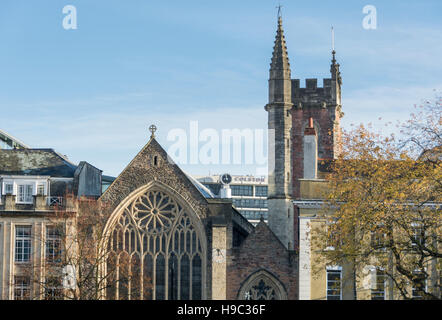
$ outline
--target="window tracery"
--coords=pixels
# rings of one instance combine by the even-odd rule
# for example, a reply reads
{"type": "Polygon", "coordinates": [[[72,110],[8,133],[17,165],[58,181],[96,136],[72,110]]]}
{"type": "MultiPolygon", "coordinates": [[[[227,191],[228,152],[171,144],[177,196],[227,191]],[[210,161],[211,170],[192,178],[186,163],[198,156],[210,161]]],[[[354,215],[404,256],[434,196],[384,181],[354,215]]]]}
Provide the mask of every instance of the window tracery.
{"type": "Polygon", "coordinates": [[[265,270],[261,270],[250,276],[246,283],[242,287],[239,294],[239,298],[245,300],[287,300],[286,292],[280,282],[269,273],[265,270]]]}
{"type": "Polygon", "coordinates": [[[158,190],[148,190],[138,196],[122,210],[112,229],[107,248],[109,253],[107,264],[107,269],[114,269],[113,278],[108,281],[107,294],[107,299],[152,299],[156,300],[203,299],[203,272],[205,263],[202,242],[202,237],[190,212],[179,203],[168,193],[158,190]]]}
{"type": "Polygon", "coordinates": [[[246,292],[246,300],[275,300],[276,296],[275,291],[275,289],[270,286],[262,279],[258,281],[258,283],[250,288],[250,290],[246,292]]]}

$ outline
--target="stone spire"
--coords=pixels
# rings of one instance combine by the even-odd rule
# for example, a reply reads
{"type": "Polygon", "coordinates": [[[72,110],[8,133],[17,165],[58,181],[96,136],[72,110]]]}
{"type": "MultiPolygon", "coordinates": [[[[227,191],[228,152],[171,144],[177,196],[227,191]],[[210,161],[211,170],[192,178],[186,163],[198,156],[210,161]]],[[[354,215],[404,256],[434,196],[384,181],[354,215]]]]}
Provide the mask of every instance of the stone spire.
{"type": "Polygon", "coordinates": [[[291,72],[284,33],[281,16],[278,17],[278,25],[276,37],[274,44],[273,53],[271,63],[269,83],[269,104],[278,103],[291,104],[291,72]]]}
{"type": "Polygon", "coordinates": [[[279,16],[278,21],[278,26],[277,33],[273,50],[273,54],[271,64],[270,75],[270,79],[282,79],[286,78],[290,79],[290,66],[287,49],[282,22],[282,18],[283,17],[279,16]]]}

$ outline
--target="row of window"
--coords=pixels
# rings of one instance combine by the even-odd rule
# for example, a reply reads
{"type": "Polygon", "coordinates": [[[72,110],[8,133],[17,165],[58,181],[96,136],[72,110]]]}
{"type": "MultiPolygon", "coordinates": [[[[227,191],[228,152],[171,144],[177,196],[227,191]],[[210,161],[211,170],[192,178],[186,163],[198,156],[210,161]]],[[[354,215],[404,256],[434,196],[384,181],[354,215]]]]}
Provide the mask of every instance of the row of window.
{"type": "MultiPolygon", "coordinates": [[[[422,227],[418,226],[412,226],[411,242],[412,246],[416,247],[425,245],[425,233],[422,227]]],[[[371,246],[376,249],[380,249],[385,247],[387,243],[387,237],[386,233],[375,231],[371,233],[371,246]]],[[[333,248],[333,245],[337,243],[342,243],[342,239],[340,239],[340,233],[336,230],[332,230],[329,234],[327,245],[328,248],[333,248]]]]}
{"type": "MultiPolygon", "coordinates": [[[[31,261],[32,253],[32,226],[16,226],[15,231],[15,255],[14,260],[15,262],[24,263],[31,261]]],[[[46,261],[51,262],[56,262],[59,257],[61,250],[61,237],[58,229],[53,226],[46,226],[46,232],[45,247],[46,261]]],[[[27,300],[31,299],[31,278],[27,276],[16,276],[14,279],[14,300],[27,300]]],[[[44,294],[44,298],[48,300],[54,300],[62,297],[62,290],[60,280],[54,279],[48,279],[46,282],[44,294]]]]}
{"type": "MultiPolygon", "coordinates": [[[[261,197],[267,197],[268,195],[268,187],[266,186],[243,185],[242,185],[231,185],[230,187],[232,192],[232,196],[247,196],[254,197],[252,196],[261,197]]],[[[214,194],[219,195],[221,187],[221,185],[220,184],[208,183],[203,184],[203,185],[210,189],[214,194]]]]}
{"type": "MultiPolygon", "coordinates": [[[[422,227],[417,226],[413,226],[412,228],[411,241],[412,246],[416,247],[419,246],[423,246],[425,243],[425,232],[424,232],[422,227]]],[[[372,247],[377,248],[381,248],[385,246],[386,244],[387,239],[387,235],[385,233],[379,232],[372,232],[371,237],[371,243],[372,247]]]]}
{"type": "Polygon", "coordinates": [[[252,196],[263,197],[267,197],[268,193],[268,188],[267,186],[263,186],[243,185],[232,185],[231,188],[232,192],[232,196],[252,196]]]}
{"type": "Polygon", "coordinates": [[[16,195],[16,203],[30,204],[33,203],[33,195],[46,195],[46,185],[43,183],[34,184],[36,183],[20,183],[15,186],[16,189],[14,191],[14,183],[10,182],[4,182],[1,194],[6,195],[11,194],[16,195]]]}
{"type": "MultiPolygon", "coordinates": [[[[31,278],[24,276],[15,276],[14,279],[14,300],[31,300],[31,278]]],[[[44,299],[49,300],[57,300],[63,298],[63,291],[60,280],[55,279],[48,279],[44,286],[44,299]]]]}
{"type": "MultiPolygon", "coordinates": [[[[331,269],[327,269],[327,300],[342,300],[342,270],[338,268],[331,269]]],[[[30,299],[31,287],[30,277],[15,277],[14,282],[14,300],[25,300],[30,299]]],[[[377,269],[376,272],[376,282],[371,290],[371,300],[385,300],[386,280],[387,279],[384,271],[377,269]]],[[[45,298],[50,300],[59,298],[62,294],[61,290],[60,281],[52,279],[48,281],[45,287],[45,298]]],[[[419,294],[419,288],[425,289],[426,284],[424,280],[416,282],[412,289],[412,298],[422,298],[419,294]]]]}
{"type": "MultiPolygon", "coordinates": [[[[33,185],[27,184],[20,184],[22,185],[17,185],[16,200],[17,203],[33,203],[33,185]]],[[[5,184],[4,193],[5,194],[14,194],[13,189],[13,184],[5,184]]]]}
{"type": "Polygon", "coordinates": [[[263,199],[232,199],[235,206],[235,207],[240,208],[267,208],[268,206],[268,201],[263,199]]]}
{"type": "Polygon", "coordinates": [[[262,211],[244,210],[240,210],[240,212],[246,219],[253,220],[257,220],[261,219],[262,216],[264,218],[262,219],[268,220],[268,211],[262,211]]]}
{"type": "MultiPolygon", "coordinates": [[[[31,260],[32,246],[32,240],[31,236],[32,228],[31,226],[17,226],[15,230],[16,231],[15,238],[15,262],[28,262],[31,260]]],[[[60,254],[61,246],[61,238],[58,228],[49,225],[46,229],[46,235],[45,246],[46,260],[49,262],[55,262],[58,258],[60,254]]]]}
{"type": "MultiPolygon", "coordinates": [[[[327,269],[327,300],[342,300],[342,269],[339,267],[335,268],[327,269]]],[[[380,269],[376,269],[375,274],[375,283],[371,287],[371,300],[385,300],[386,281],[387,279],[386,275],[384,271],[380,269]]],[[[426,279],[423,277],[419,278],[418,276],[417,279],[413,284],[412,289],[412,297],[416,299],[422,298],[419,293],[426,288],[426,279]]]]}

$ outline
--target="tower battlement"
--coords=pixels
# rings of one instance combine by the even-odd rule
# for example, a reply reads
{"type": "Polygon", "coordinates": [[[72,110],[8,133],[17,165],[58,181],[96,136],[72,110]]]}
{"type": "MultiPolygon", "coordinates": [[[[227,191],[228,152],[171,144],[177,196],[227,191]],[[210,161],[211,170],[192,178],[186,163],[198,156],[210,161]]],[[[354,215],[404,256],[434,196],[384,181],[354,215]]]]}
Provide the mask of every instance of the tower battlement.
{"type": "Polygon", "coordinates": [[[301,87],[301,79],[291,79],[292,87],[292,101],[295,108],[301,109],[307,107],[319,107],[326,108],[330,106],[335,107],[338,103],[337,98],[335,92],[332,87],[336,87],[336,80],[329,78],[322,79],[322,87],[318,87],[318,79],[314,78],[305,79],[305,87],[301,87]]]}

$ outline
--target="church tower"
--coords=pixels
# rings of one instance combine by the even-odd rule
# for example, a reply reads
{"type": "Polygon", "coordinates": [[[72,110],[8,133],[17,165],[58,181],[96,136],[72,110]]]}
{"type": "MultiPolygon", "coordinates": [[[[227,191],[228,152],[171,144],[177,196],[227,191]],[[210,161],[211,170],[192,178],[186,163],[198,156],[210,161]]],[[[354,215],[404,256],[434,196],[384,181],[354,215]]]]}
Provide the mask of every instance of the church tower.
{"type": "Polygon", "coordinates": [[[341,109],[341,88],[342,82],[339,65],[336,60],[336,53],[333,47],[331,66],[331,78],[323,79],[322,87],[318,87],[318,79],[305,79],[305,87],[301,87],[300,79],[291,79],[291,71],[281,17],[279,15],[277,32],[270,69],[269,90],[269,102],[264,109],[268,112],[269,158],[269,192],[268,196],[269,226],[282,243],[290,250],[298,249],[298,224],[297,209],[293,204],[292,200],[302,200],[300,187],[302,180],[315,180],[323,178],[320,165],[336,158],[339,152],[341,109]]]}
{"type": "Polygon", "coordinates": [[[293,191],[292,192],[291,147],[291,143],[292,119],[291,110],[293,106],[292,99],[292,94],[291,71],[283,29],[281,16],[279,16],[277,32],[270,69],[269,88],[269,102],[264,109],[268,112],[269,146],[269,175],[268,179],[269,183],[268,205],[269,213],[269,226],[286,248],[292,251],[294,243],[294,217],[293,206],[291,202],[293,191]]]}
{"type": "Polygon", "coordinates": [[[300,87],[300,79],[292,79],[292,101],[294,105],[292,109],[292,140],[293,196],[296,200],[301,198],[300,187],[300,179],[315,179],[323,177],[319,171],[317,176],[313,177],[307,172],[306,163],[306,157],[312,159],[305,148],[306,131],[309,135],[311,131],[305,129],[313,128],[315,132],[317,141],[316,147],[317,163],[314,164],[317,168],[319,163],[326,162],[337,158],[340,147],[340,120],[343,115],[341,108],[341,88],[342,82],[340,70],[340,66],[337,62],[335,57],[336,53],[333,48],[332,54],[331,69],[330,67],[331,78],[323,79],[323,86],[318,88],[318,79],[305,79],[305,88],[300,87]]]}

